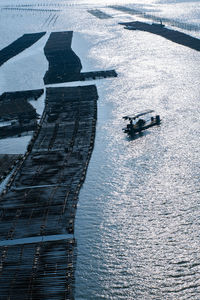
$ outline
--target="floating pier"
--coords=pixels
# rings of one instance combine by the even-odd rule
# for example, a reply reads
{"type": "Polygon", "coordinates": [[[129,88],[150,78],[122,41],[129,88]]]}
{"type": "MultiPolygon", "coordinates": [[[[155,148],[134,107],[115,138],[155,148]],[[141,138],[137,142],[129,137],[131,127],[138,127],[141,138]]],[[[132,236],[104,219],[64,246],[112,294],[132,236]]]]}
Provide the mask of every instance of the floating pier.
{"type": "Polygon", "coordinates": [[[44,51],[46,57],[49,62],[49,68],[44,77],[44,83],[47,84],[57,83],[78,81],[82,80],[97,79],[111,77],[116,77],[117,75],[116,71],[114,70],[87,72],[81,73],[82,65],[80,60],[78,56],[74,52],[71,48],[73,33],[72,31],[67,31],[63,32],[52,32],[45,46],[44,51]]]}
{"type": "Polygon", "coordinates": [[[0,233],[0,250],[1,254],[0,275],[0,295],[5,299],[20,299],[21,295],[28,299],[73,299],[74,274],[75,262],[75,242],[72,235],[74,231],[74,222],[79,192],[85,178],[94,143],[97,112],[97,91],[94,85],[89,86],[56,88],[47,88],[45,108],[40,123],[29,144],[25,155],[20,164],[11,177],[7,186],[0,197],[1,208],[0,215],[1,222],[0,233]],[[59,236],[65,235],[64,239],[59,236]]]}
{"type": "Polygon", "coordinates": [[[158,35],[163,37],[173,42],[177,43],[195,50],[200,51],[200,40],[196,38],[181,32],[175,30],[169,29],[165,27],[161,24],[157,23],[150,24],[136,21],[137,22],[127,22],[119,23],[119,24],[127,26],[126,30],[127,29],[132,30],[137,30],[144,31],[158,35]]]}
{"type": "Polygon", "coordinates": [[[41,37],[45,35],[46,32],[39,32],[41,33],[37,33],[25,34],[16,40],[8,46],[0,50],[0,66],[7,61],[13,57],[20,53],[27,48],[31,46],[38,41],[41,37]]]}

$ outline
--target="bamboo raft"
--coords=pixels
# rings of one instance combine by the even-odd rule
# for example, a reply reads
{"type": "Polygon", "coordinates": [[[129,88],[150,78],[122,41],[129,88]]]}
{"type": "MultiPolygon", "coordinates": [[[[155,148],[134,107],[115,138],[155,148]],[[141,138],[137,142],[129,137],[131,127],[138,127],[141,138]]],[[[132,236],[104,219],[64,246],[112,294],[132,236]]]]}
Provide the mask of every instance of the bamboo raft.
{"type": "Polygon", "coordinates": [[[0,250],[1,254],[0,275],[0,293],[4,299],[22,299],[22,294],[24,299],[73,299],[74,274],[75,262],[75,242],[73,238],[74,222],[79,191],[85,179],[87,169],[94,144],[97,112],[97,91],[94,85],[79,87],[47,88],[45,108],[38,128],[28,146],[27,151],[19,166],[13,174],[6,188],[0,197],[1,207],[0,219],[1,223],[0,232],[0,250]],[[62,240],[53,241],[60,235],[66,235],[62,240]],[[43,237],[49,237],[50,241],[44,241],[43,237]],[[39,236],[43,240],[38,240],[39,236]]]}
{"type": "Polygon", "coordinates": [[[25,34],[6,47],[1,50],[0,51],[0,66],[7,61],[13,57],[20,53],[27,48],[31,46],[38,41],[41,37],[45,35],[46,32],[39,32],[41,33],[37,33],[25,34]]]}

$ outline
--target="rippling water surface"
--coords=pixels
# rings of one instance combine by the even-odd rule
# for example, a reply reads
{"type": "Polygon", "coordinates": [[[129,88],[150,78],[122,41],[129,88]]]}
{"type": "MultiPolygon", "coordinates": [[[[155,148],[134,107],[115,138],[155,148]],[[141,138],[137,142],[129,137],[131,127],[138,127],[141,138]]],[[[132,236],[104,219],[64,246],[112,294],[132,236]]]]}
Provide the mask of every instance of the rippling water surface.
{"type": "Polygon", "coordinates": [[[93,44],[88,56],[96,61],[97,66],[106,68],[115,67],[119,74],[119,78],[98,83],[99,94],[98,117],[96,141],[85,184],[81,192],[76,220],[76,235],[78,246],[78,255],[76,273],[76,299],[199,299],[200,291],[200,254],[199,227],[200,223],[199,176],[199,115],[200,111],[199,98],[199,53],[147,33],[124,31],[111,20],[109,25],[98,24],[101,28],[93,26],[93,33],[89,28],[86,32],[93,44]],[[124,125],[122,116],[130,112],[140,111],[147,108],[154,109],[161,115],[162,123],[160,127],[150,129],[137,139],[129,141],[121,130],[124,125]]]}
{"type": "MultiPolygon", "coordinates": [[[[39,3],[39,7],[56,7],[61,9],[57,23],[48,25],[47,19],[50,13],[41,12],[3,11],[1,23],[6,20],[7,27],[13,27],[16,19],[18,21],[10,36],[1,37],[3,47],[24,32],[74,30],[73,50],[80,56],[85,71],[115,68],[118,73],[118,78],[96,81],[99,95],[97,124],[95,146],[89,166],[86,180],[80,194],[76,220],[75,236],[78,245],[76,271],[76,299],[178,299],[199,299],[200,291],[200,227],[199,144],[200,132],[199,117],[200,109],[199,66],[200,56],[198,52],[166,40],[158,36],[143,32],[125,30],[117,22],[128,20],[136,20],[136,16],[132,16],[107,7],[111,4],[119,4],[149,11],[154,14],[173,18],[189,24],[199,24],[198,2],[186,1],[151,1],[130,3],[123,1],[52,1],[34,2],[33,6],[39,3]],[[121,116],[150,108],[161,116],[162,122],[160,126],[150,129],[134,140],[129,140],[121,130],[126,125],[121,116]],[[97,8],[111,15],[112,19],[100,20],[87,13],[88,8],[97,8]]],[[[0,71],[1,91],[14,90],[18,87],[39,88],[42,84],[42,78],[47,68],[41,48],[47,36],[31,50],[26,50],[26,57],[14,58],[11,66],[5,64],[0,71]],[[14,81],[13,71],[26,64],[20,71],[20,78],[14,81]],[[36,63],[40,62],[40,69],[35,69],[36,63]]],[[[1,142],[1,149],[8,149],[12,143],[8,144],[1,142]]],[[[2,32],[6,33],[6,26],[3,22],[2,32]]],[[[198,37],[200,32],[189,32],[198,37]]],[[[21,0],[20,4],[27,3],[21,0]]]]}

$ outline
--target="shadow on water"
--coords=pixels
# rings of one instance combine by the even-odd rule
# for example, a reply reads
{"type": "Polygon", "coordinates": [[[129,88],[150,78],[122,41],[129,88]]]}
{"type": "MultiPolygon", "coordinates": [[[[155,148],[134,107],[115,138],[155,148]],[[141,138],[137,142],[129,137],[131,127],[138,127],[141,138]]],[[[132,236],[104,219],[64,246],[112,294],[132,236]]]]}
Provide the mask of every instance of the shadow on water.
{"type": "Polygon", "coordinates": [[[136,134],[133,136],[126,136],[126,140],[131,142],[132,141],[139,139],[146,136],[150,134],[152,134],[152,132],[148,131],[143,131],[145,132],[140,132],[136,134]]]}

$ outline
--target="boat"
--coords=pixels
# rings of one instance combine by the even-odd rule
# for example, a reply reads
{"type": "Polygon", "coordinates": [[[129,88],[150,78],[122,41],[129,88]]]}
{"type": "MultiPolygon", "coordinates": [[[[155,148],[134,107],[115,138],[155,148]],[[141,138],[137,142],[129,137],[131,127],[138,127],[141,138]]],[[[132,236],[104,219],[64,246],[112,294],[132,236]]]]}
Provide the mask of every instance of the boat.
{"type": "Polygon", "coordinates": [[[123,117],[124,120],[128,120],[129,122],[125,128],[123,128],[124,133],[127,133],[130,137],[134,137],[136,134],[141,132],[151,127],[158,125],[160,125],[161,119],[160,121],[160,116],[158,115],[153,116],[152,113],[155,111],[153,110],[145,110],[143,111],[138,113],[134,115],[128,115],[123,117]]]}

